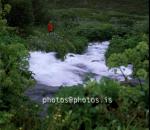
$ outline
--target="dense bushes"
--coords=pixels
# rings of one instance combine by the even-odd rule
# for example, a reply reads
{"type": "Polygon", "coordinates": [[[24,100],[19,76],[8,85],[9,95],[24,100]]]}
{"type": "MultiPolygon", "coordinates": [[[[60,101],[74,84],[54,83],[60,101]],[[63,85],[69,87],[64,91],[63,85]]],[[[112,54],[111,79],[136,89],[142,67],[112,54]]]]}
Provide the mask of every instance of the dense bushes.
{"type": "Polygon", "coordinates": [[[103,79],[100,84],[94,82],[90,82],[83,86],[87,86],[84,89],[82,86],[76,87],[67,88],[63,88],[54,96],[57,97],[63,98],[67,97],[71,97],[69,96],[76,98],[78,97],[83,98],[100,98],[103,103],[85,103],[85,104],[81,102],[76,104],[72,103],[56,104],[51,104],[49,108],[49,114],[47,118],[47,130],[57,130],[55,129],[64,130],[62,129],[75,130],[73,129],[82,130],[84,129],[89,130],[104,130],[104,129],[108,130],[113,130],[117,129],[126,130],[132,129],[141,130],[148,128],[148,108],[147,104],[148,98],[148,86],[144,86],[144,90],[142,92],[138,86],[135,88],[126,87],[119,85],[119,83],[105,79],[103,79]],[[111,104],[108,102],[112,100],[111,104]]]}
{"type": "Polygon", "coordinates": [[[31,74],[28,71],[28,64],[27,60],[28,52],[27,50],[21,41],[17,36],[13,35],[11,36],[8,31],[9,27],[8,29],[6,25],[6,20],[1,17],[3,13],[3,9],[1,13],[0,11],[0,29],[1,27],[0,34],[0,107],[1,105],[0,110],[9,110],[15,103],[16,97],[20,97],[24,91],[24,90],[29,84],[32,80],[28,80],[31,78],[31,74]]]}
{"type": "Polygon", "coordinates": [[[31,75],[31,72],[28,71],[28,50],[25,48],[24,41],[12,31],[12,29],[6,26],[6,22],[8,22],[4,19],[2,19],[1,14],[4,12],[0,12],[0,129],[3,130],[11,130],[15,129],[16,130],[16,127],[23,126],[21,121],[23,119],[27,120],[23,117],[21,120],[22,115],[25,111],[21,111],[22,108],[31,110],[25,112],[27,113],[23,114],[27,116],[30,115],[30,121],[34,118],[36,117],[34,113],[36,113],[35,109],[32,109],[35,107],[31,107],[31,103],[29,109],[28,101],[25,97],[24,95],[24,91],[30,86],[34,83],[34,81],[31,75]],[[17,122],[16,120],[17,117],[17,122]]]}
{"type": "Polygon", "coordinates": [[[111,54],[116,53],[122,53],[125,49],[134,48],[138,43],[142,41],[142,37],[138,36],[132,36],[132,38],[129,34],[129,36],[119,37],[121,36],[113,36],[110,42],[110,44],[106,54],[106,58],[108,58],[111,54]]]}
{"type": "Polygon", "coordinates": [[[133,74],[134,76],[139,78],[142,79],[146,79],[148,78],[149,68],[149,64],[148,60],[149,58],[149,54],[148,43],[144,41],[140,42],[139,42],[137,46],[135,48],[131,49],[132,48],[126,49],[125,50],[125,51],[121,53],[113,53],[108,59],[108,64],[110,67],[114,67],[124,65],[132,64],[133,66],[133,74]]]}
{"type": "Polygon", "coordinates": [[[35,103],[29,101],[29,99],[24,96],[24,92],[28,87],[33,85],[34,81],[31,75],[32,73],[28,71],[28,56],[29,54],[27,49],[25,46],[25,40],[24,40],[18,36],[13,32],[12,33],[12,28],[7,27],[6,24],[6,20],[2,18],[0,13],[0,129],[3,130],[10,130],[23,129],[20,127],[25,126],[27,130],[28,129],[37,129],[38,128],[36,124],[39,124],[39,117],[37,112],[39,108],[35,103]]]}
{"type": "Polygon", "coordinates": [[[5,40],[6,39],[6,36],[5,35],[4,37],[0,35],[0,39],[2,39],[2,41],[0,40],[0,81],[1,86],[0,91],[1,99],[2,103],[0,109],[1,110],[5,109],[10,109],[11,107],[16,105],[18,98],[15,97],[20,97],[26,88],[31,85],[30,83],[32,82],[31,73],[28,72],[28,62],[27,60],[28,56],[28,52],[23,43],[19,43],[18,39],[15,39],[15,36],[11,37],[7,36],[9,39],[5,40]]]}
{"type": "MultiPolygon", "coordinates": [[[[149,95],[148,86],[146,85],[143,86],[143,90],[141,90],[139,86],[133,88],[121,85],[117,82],[103,78],[100,83],[92,82],[87,82],[84,86],[75,86],[67,88],[62,88],[56,93],[54,97],[59,98],[66,98],[70,97],[75,98],[86,98],[87,102],[83,103],[86,100],[81,100],[77,104],[71,103],[57,103],[49,105],[48,112],[47,116],[42,119],[41,120],[37,114],[37,112],[40,110],[38,105],[31,103],[32,102],[25,103],[17,107],[17,112],[15,111],[10,114],[4,112],[0,114],[2,118],[0,124],[3,124],[2,128],[9,130],[16,130],[17,128],[21,129],[42,130],[72,130],[76,129],[79,130],[85,130],[83,129],[90,130],[116,130],[114,129],[127,130],[131,129],[134,130],[147,130],[148,126],[148,118],[149,113],[148,108],[149,108],[148,99],[149,95]],[[97,98],[99,102],[89,102],[88,98],[97,98]]],[[[69,100],[72,101],[74,100],[69,100]]]]}
{"type": "Polygon", "coordinates": [[[108,66],[112,67],[116,66],[132,64],[133,66],[133,76],[140,79],[148,79],[149,68],[149,64],[148,62],[149,56],[148,51],[149,53],[148,44],[149,42],[148,37],[148,33],[149,33],[147,29],[148,25],[148,20],[147,22],[146,19],[141,21],[135,22],[132,27],[131,25],[132,30],[126,35],[122,37],[118,36],[115,36],[111,39],[109,48],[108,49],[106,53],[106,57],[108,65],[108,66]]]}

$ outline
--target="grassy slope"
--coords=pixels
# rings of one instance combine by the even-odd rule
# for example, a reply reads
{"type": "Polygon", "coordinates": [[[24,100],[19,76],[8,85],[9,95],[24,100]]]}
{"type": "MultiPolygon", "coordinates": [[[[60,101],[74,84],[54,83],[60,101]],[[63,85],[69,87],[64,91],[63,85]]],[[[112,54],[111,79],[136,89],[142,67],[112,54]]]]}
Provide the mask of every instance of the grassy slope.
{"type": "Polygon", "coordinates": [[[100,10],[104,9],[102,10],[107,10],[107,11],[109,10],[125,12],[130,13],[136,13],[140,14],[147,13],[148,11],[148,0],[56,0],[58,1],[54,0],[49,0],[49,7],[56,8],[95,8],[100,10]]]}
{"type": "MultiPolygon", "coordinates": [[[[145,19],[147,17],[134,14],[123,13],[112,10],[104,11],[99,10],[95,9],[81,8],[71,8],[67,9],[50,9],[47,11],[47,15],[48,15],[45,21],[49,21],[49,19],[53,20],[55,25],[55,32],[58,37],[55,41],[55,42],[59,44],[54,44],[53,37],[49,37],[47,31],[47,23],[43,25],[37,26],[30,28],[31,32],[31,36],[27,39],[29,40],[28,43],[30,50],[36,50],[51,51],[55,51],[62,54],[61,55],[60,57],[63,57],[66,53],[71,52],[76,53],[81,52],[85,49],[86,45],[85,42],[87,42],[88,41],[84,40],[81,39],[80,41],[79,34],[77,38],[75,31],[78,32],[83,31],[81,30],[86,30],[82,36],[86,38],[86,35],[91,36],[97,34],[97,30],[102,29],[104,24],[110,24],[116,28],[118,25],[118,29],[119,31],[125,26],[129,23],[128,28],[132,26],[130,23],[134,23],[141,20],[145,19]],[[76,21],[77,21],[78,25],[74,27],[74,23],[68,21],[73,17],[76,21]],[[66,24],[73,26],[70,28],[66,28],[66,24]],[[62,51],[62,44],[64,49],[62,51]],[[60,41],[59,38],[63,38],[60,41]],[[80,52],[78,49],[81,48],[80,52]],[[83,45],[82,47],[79,45],[83,45]]],[[[105,29],[101,32],[106,32],[106,33],[103,34],[108,34],[105,29]]],[[[102,35],[99,33],[98,31],[99,35],[102,35]]],[[[111,31],[110,29],[109,32],[111,31]]],[[[105,39],[100,39],[103,40],[105,39]]]]}

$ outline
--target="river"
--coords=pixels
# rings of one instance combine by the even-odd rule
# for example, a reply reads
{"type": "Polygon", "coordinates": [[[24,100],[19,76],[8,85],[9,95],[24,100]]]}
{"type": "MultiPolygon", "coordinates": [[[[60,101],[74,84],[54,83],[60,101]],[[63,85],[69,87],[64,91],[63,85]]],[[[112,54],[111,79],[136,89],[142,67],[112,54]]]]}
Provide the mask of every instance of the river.
{"type": "MultiPolygon", "coordinates": [[[[118,68],[113,68],[109,69],[106,65],[105,58],[105,54],[109,46],[109,41],[104,41],[106,42],[99,42],[89,43],[88,47],[87,48],[83,54],[78,54],[68,53],[63,61],[61,59],[57,59],[56,57],[56,53],[54,52],[50,52],[48,53],[39,51],[31,52],[30,51],[29,67],[30,65],[29,70],[33,72],[34,73],[34,77],[38,84],[42,84],[46,86],[56,87],[63,86],[72,86],[80,84],[83,84],[85,80],[85,77],[87,77],[87,73],[93,75],[89,78],[92,80],[100,81],[100,80],[103,76],[119,80],[119,81],[123,81],[124,77],[118,68]]],[[[120,67],[124,74],[129,78],[132,73],[132,67],[133,66],[129,65],[126,67],[122,66],[120,67]]]]}

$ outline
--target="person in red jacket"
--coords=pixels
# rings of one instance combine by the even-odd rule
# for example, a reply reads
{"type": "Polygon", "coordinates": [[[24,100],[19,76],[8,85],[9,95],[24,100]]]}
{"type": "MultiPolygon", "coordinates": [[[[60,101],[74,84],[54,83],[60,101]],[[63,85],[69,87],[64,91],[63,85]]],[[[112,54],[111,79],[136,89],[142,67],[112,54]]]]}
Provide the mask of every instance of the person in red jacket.
{"type": "Polygon", "coordinates": [[[54,27],[52,23],[50,21],[48,24],[48,29],[49,35],[54,29],[54,27]]]}

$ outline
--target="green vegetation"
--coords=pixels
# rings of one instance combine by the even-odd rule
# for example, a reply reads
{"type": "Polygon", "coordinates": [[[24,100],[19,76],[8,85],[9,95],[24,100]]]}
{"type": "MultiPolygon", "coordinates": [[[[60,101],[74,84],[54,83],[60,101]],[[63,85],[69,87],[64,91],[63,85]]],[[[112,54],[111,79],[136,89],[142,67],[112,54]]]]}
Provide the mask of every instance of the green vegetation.
{"type": "MultiPolygon", "coordinates": [[[[52,33],[49,37],[49,35],[46,30],[47,27],[44,25],[32,27],[30,27],[30,34],[27,38],[28,48],[32,49],[33,50],[54,51],[58,52],[58,54],[62,59],[66,53],[71,52],[78,53],[82,53],[85,49],[87,45],[87,41],[100,41],[109,40],[113,37],[118,36],[120,36],[120,38],[124,37],[126,35],[133,34],[134,32],[145,33],[143,32],[148,33],[147,28],[148,24],[146,21],[148,20],[146,16],[129,15],[124,13],[121,13],[110,11],[105,12],[93,9],[74,9],[72,8],[68,9],[53,9],[48,11],[50,16],[51,16],[51,20],[54,24],[55,28],[54,33],[52,33]],[[138,31],[139,27],[144,30],[139,30],[138,31]],[[63,50],[59,49],[61,48],[65,48],[63,50]],[[59,46],[63,45],[63,47],[59,46]],[[44,42],[45,44],[42,43],[44,42]]],[[[131,37],[135,43],[135,40],[139,39],[140,41],[141,35],[140,33],[138,38],[137,39],[135,33],[133,36],[134,38],[131,37]]],[[[110,47],[112,49],[116,47],[110,47]]]]}
{"type": "Polygon", "coordinates": [[[79,36],[75,37],[73,33],[68,31],[68,32],[63,31],[59,32],[53,32],[50,34],[46,34],[48,33],[39,31],[37,30],[41,30],[41,28],[37,29],[36,27],[36,30],[31,33],[33,34],[28,37],[27,38],[28,43],[27,45],[30,50],[38,50],[47,51],[45,52],[53,51],[58,53],[58,57],[63,59],[66,54],[70,52],[77,53],[82,53],[85,49],[87,47],[88,41],[85,37],[79,36]]]}
{"type": "Polygon", "coordinates": [[[85,86],[87,87],[83,88],[83,86],[67,88],[62,88],[55,96],[60,98],[64,97],[73,97],[88,98],[86,97],[93,98],[98,98],[104,103],[95,103],[97,102],[89,103],[82,103],[82,101],[76,104],[72,103],[60,104],[51,104],[49,107],[49,115],[47,118],[47,122],[48,126],[46,126],[46,128],[50,128],[52,130],[57,130],[55,129],[61,130],[65,129],[74,130],[76,129],[81,130],[85,129],[88,130],[105,130],[103,129],[110,130],[114,130],[118,129],[123,130],[131,130],[129,129],[136,130],[143,130],[147,128],[148,128],[148,119],[147,121],[148,108],[147,103],[148,105],[148,91],[148,87],[144,85],[144,89],[145,90],[141,91],[139,85],[135,88],[127,87],[123,86],[116,82],[108,79],[102,79],[100,84],[93,82],[88,82],[85,86]],[[108,103],[112,101],[112,103],[108,103]]]}
{"type": "Polygon", "coordinates": [[[119,67],[117,66],[132,64],[133,66],[133,70],[136,77],[139,76],[141,78],[147,79],[149,66],[148,57],[149,57],[149,53],[148,50],[149,52],[148,43],[143,41],[141,43],[140,41],[136,47],[132,49],[130,48],[131,49],[127,49],[122,53],[114,53],[109,57],[108,62],[109,65],[114,67],[115,66],[119,67]]]}
{"type": "Polygon", "coordinates": [[[149,105],[148,101],[149,93],[148,81],[149,77],[149,53],[148,37],[149,35],[148,0],[142,0],[73,0],[75,1],[67,0],[0,0],[0,130],[85,130],[148,130],[149,110],[149,105]],[[32,72],[28,71],[28,65],[29,51],[39,50],[48,52],[51,51],[57,52],[57,56],[62,59],[68,52],[77,53],[82,53],[85,49],[90,41],[97,41],[110,40],[110,45],[107,51],[106,56],[107,65],[110,67],[132,64],[133,66],[133,77],[139,79],[139,84],[134,87],[128,85],[124,85],[115,81],[106,78],[102,79],[100,83],[92,82],[87,81],[85,85],[62,88],[56,93],[55,97],[92,97],[104,99],[105,103],[80,103],[74,104],[70,103],[66,104],[50,104],[48,110],[47,116],[42,118],[39,113],[43,110],[41,106],[29,100],[24,94],[25,90],[34,85],[35,82],[32,76],[32,72]],[[50,35],[47,32],[47,24],[50,19],[53,22],[55,29],[50,35]],[[113,103],[108,103],[104,97],[112,98],[113,103]],[[145,80],[142,85],[141,80],[145,80]]]}
{"type": "Polygon", "coordinates": [[[6,24],[6,20],[1,17],[3,14],[4,16],[6,12],[2,12],[2,10],[1,9],[0,16],[0,130],[11,130],[15,129],[16,130],[18,126],[22,126],[22,122],[29,124],[32,122],[34,123],[38,118],[36,115],[36,110],[34,105],[31,105],[34,103],[30,103],[25,96],[24,93],[25,90],[34,83],[34,79],[31,76],[31,72],[28,71],[28,51],[25,46],[24,44],[24,40],[22,39],[14,33],[12,35],[13,29],[13,28],[8,27],[6,24]]]}
{"type": "Polygon", "coordinates": [[[149,67],[149,60],[148,62],[149,56],[149,41],[148,36],[149,32],[147,26],[148,28],[148,23],[144,21],[139,22],[135,23],[132,28],[133,28],[129,33],[129,34],[122,37],[118,36],[114,36],[111,40],[110,42],[110,46],[106,53],[107,63],[110,67],[117,67],[121,65],[125,65],[132,64],[133,66],[133,68],[134,76],[137,77],[144,79],[148,79],[149,67]]]}
{"type": "Polygon", "coordinates": [[[94,8],[107,11],[110,10],[119,11],[120,13],[120,11],[128,13],[133,13],[144,14],[148,12],[148,3],[147,5],[148,0],[142,0],[144,1],[138,0],[131,0],[133,1],[125,0],[121,0],[123,1],[118,0],[112,1],[114,0],[104,0],[106,1],[100,0],[73,0],[75,1],[69,0],[47,0],[50,1],[48,6],[52,8],[66,8],[70,7],[71,8],[94,8]]]}

